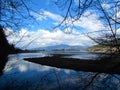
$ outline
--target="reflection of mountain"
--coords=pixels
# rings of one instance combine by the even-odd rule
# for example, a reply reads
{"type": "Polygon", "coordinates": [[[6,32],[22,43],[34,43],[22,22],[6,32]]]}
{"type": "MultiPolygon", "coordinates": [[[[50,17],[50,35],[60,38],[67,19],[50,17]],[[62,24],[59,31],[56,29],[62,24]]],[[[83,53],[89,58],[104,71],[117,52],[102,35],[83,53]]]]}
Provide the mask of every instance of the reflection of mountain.
{"type": "Polygon", "coordinates": [[[83,50],[87,48],[86,46],[73,46],[62,44],[58,45],[50,46],[44,47],[36,48],[36,50],[63,50],[61,49],[68,50],[83,50]]]}

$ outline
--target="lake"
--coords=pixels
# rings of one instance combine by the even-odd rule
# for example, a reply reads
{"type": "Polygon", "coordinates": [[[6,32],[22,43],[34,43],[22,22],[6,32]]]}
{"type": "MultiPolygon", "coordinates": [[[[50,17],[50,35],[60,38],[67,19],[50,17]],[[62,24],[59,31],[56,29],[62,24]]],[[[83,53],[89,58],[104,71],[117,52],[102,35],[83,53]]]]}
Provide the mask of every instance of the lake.
{"type": "Polygon", "coordinates": [[[48,55],[57,54],[63,54],[67,55],[64,57],[88,59],[93,58],[93,59],[97,57],[97,54],[93,54],[86,52],[39,52],[37,53],[28,53],[12,54],[8,56],[8,61],[5,66],[3,75],[0,76],[0,90],[80,90],[84,89],[95,90],[101,89],[102,90],[119,90],[120,88],[120,75],[116,74],[111,74],[87,72],[82,71],[78,71],[67,69],[62,69],[48,66],[37,64],[30,62],[24,60],[24,58],[43,57],[48,55]]]}

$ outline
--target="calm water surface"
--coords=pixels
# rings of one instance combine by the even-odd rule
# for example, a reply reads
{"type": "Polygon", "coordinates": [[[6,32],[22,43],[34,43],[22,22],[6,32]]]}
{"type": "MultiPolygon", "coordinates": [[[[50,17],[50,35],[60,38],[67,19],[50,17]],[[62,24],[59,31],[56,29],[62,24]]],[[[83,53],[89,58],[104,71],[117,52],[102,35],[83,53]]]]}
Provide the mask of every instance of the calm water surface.
{"type": "MultiPolygon", "coordinates": [[[[67,69],[63,69],[47,66],[33,63],[26,61],[22,60],[25,58],[36,57],[44,57],[44,56],[56,53],[57,52],[41,52],[39,53],[29,53],[13,54],[8,56],[9,58],[9,59],[5,67],[3,75],[0,76],[0,90],[79,90],[86,89],[86,88],[90,90],[96,90],[100,89],[105,90],[120,90],[120,75],[114,74],[113,75],[101,73],[101,74],[89,72],[77,71],[67,69]]],[[[86,58],[85,56],[89,53],[85,53],[85,52],[80,54],[80,51],[79,53],[75,52],[76,53],[71,52],[63,52],[60,54],[70,54],[72,53],[72,56],[69,57],[78,58],[86,58]]],[[[88,55],[87,59],[91,57],[89,56],[91,55],[92,58],[97,56],[95,55],[90,54],[90,55],[88,55]]]]}

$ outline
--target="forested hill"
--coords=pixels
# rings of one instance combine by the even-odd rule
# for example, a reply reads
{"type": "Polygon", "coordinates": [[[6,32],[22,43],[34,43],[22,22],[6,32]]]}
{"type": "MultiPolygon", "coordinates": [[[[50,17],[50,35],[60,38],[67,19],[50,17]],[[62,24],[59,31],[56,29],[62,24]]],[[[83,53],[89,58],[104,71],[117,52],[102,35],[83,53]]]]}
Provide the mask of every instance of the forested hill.
{"type": "Polygon", "coordinates": [[[10,45],[8,42],[8,40],[7,40],[5,35],[4,32],[3,28],[0,26],[0,54],[3,55],[10,54],[11,53],[15,53],[23,51],[22,50],[14,47],[14,45],[10,45]]]}

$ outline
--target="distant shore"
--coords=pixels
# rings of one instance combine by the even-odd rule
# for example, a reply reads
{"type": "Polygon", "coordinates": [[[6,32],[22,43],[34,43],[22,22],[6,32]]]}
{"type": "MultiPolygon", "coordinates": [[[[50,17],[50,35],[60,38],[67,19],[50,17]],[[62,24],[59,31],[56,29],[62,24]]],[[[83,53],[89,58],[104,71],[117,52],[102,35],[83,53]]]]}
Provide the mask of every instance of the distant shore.
{"type": "Polygon", "coordinates": [[[64,55],[59,54],[55,54],[52,56],[43,57],[37,58],[27,58],[23,59],[31,62],[36,63],[43,65],[51,66],[59,68],[70,69],[77,70],[75,71],[80,71],[95,72],[105,73],[114,74],[120,74],[120,62],[119,58],[118,60],[110,60],[110,58],[107,58],[103,60],[91,60],[77,59],[69,58],[65,58],[61,57],[64,55]]]}

